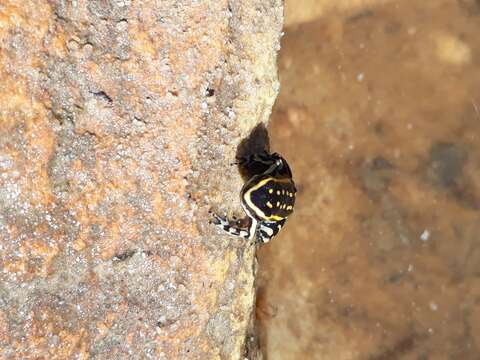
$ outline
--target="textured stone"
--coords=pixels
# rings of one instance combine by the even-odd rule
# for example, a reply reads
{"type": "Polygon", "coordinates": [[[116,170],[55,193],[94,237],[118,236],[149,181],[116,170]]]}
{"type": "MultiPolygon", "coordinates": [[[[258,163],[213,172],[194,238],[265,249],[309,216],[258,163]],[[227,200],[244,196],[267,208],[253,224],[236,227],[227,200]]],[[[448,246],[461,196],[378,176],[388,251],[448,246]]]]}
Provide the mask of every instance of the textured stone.
{"type": "Polygon", "coordinates": [[[179,359],[241,358],[247,349],[254,295],[254,248],[219,234],[207,224],[209,208],[239,211],[238,191],[242,183],[239,174],[228,165],[234,157],[237,145],[258,122],[266,123],[278,89],[276,74],[276,58],[282,21],[282,3],[278,1],[151,1],[143,2],[121,1],[7,0],[0,3],[0,83],[0,288],[0,358],[36,359],[91,358],[132,358],[179,359]]]}

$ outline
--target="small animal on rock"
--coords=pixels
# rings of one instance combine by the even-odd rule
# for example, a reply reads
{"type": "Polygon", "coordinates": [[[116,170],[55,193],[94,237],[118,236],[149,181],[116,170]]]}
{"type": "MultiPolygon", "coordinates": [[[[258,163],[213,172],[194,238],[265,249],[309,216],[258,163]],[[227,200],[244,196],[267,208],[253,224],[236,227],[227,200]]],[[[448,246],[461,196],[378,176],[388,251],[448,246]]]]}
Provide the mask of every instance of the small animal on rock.
{"type": "Polygon", "coordinates": [[[248,227],[238,227],[239,222],[232,222],[225,217],[213,214],[213,223],[230,234],[252,240],[259,244],[267,243],[279,232],[284,225],[288,216],[293,212],[295,202],[296,190],[292,177],[292,173],[286,160],[276,153],[270,154],[265,152],[251,155],[245,158],[240,159],[238,163],[251,176],[244,185],[240,193],[241,204],[248,218],[248,227]]]}

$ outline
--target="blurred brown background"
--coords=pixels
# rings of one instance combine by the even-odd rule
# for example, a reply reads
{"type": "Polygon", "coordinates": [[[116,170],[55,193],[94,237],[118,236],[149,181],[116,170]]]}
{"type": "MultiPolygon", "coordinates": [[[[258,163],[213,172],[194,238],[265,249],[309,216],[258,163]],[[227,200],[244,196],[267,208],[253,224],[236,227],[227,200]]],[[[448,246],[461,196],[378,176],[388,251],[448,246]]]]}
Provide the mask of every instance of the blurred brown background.
{"type": "Polygon", "coordinates": [[[272,150],[282,153],[290,162],[299,189],[296,211],[281,234],[259,251],[260,272],[257,314],[260,320],[261,343],[267,359],[480,359],[480,341],[480,0],[385,1],[347,0],[335,1],[291,0],[286,3],[286,25],[279,62],[281,89],[270,125],[272,150]]]}

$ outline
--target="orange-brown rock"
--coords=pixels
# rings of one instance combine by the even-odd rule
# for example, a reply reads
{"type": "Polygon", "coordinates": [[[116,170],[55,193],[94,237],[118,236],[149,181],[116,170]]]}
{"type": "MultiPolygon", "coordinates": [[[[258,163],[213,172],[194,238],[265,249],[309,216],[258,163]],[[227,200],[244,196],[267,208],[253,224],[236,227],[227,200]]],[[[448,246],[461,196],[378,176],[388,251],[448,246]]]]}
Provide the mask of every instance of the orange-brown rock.
{"type": "Polygon", "coordinates": [[[276,60],[282,21],[282,1],[210,1],[121,1],[5,0],[0,6],[0,255],[0,358],[59,359],[75,358],[236,359],[244,356],[254,298],[253,247],[217,233],[208,223],[208,209],[239,211],[240,176],[227,165],[234,159],[236,146],[258,122],[266,123],[277,92],[276,60]]]}

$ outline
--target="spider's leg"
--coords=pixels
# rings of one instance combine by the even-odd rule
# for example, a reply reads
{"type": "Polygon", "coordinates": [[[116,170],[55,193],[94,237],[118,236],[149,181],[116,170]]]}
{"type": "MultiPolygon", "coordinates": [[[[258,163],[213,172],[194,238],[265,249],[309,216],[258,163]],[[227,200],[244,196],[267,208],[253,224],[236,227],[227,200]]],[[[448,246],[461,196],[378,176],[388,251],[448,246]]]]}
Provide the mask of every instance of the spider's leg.
{"type": "Polygon", "coordinates": [[[240,156],[242,157],[238,157],[234,158],[237,160],[231,165],[237,165],[244,166],[250,162],[251,161],[249,156],[240,156]]]}
{"type": "MultiPolygon", "coordinates": [[[[258,162],[263,164],[267,166],[269,166],[275,163],[276,159],[277,161],[276,157],[265,152],[263,153],[257,153],[252,155],[250,161],[258,162]]],[[[278,156],[278,154],[274,153],[274,155],[278,156]]]]}
{"type": "Polygon", "coordinates": [[[263,244],[269,242],[272,238],[278,234],[282,227],[285,223],[286,219],[283,219],[283,220],[275,222],[262,222],[259,227],[258,232],[257,239],[257,243],[263,244]]]}
{"type": "Polygon", "coordinates": [[[249,166],[257,164],[257,165],[264,166],[270,166],[276,160],[272,160],[271,156],[266,152],[261,152],[263,153],[255,153],[238,157],[236,157],[236,161],[235,164],[248,167],[249,166]]]}
{"type": "Polygon", "coordinates": [[[245,228],[237,226],[238,222],[233,224],[225,217],[220,216],[212,212],[213,222],[216,226],[220,227],[223,231],[227,232],[232,235],[240,237],[247,239],[252,239],[255,234],[256,224],[256,220],[251,222],[249,226],[245,228]],[[252,228],[253,222],[255,222],[254,226],[252,228]],[[252,231],[253,228],[253,233],[252,231]]]}

